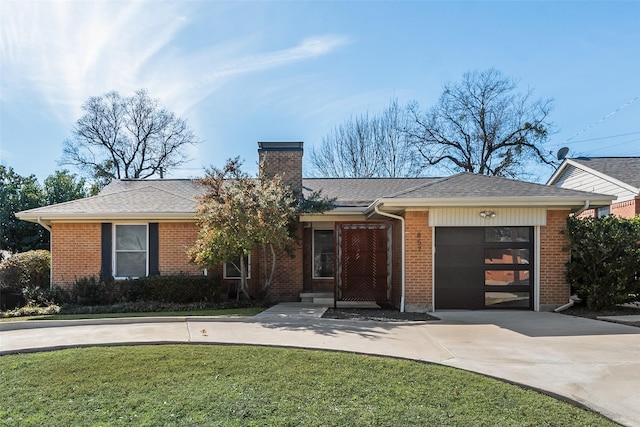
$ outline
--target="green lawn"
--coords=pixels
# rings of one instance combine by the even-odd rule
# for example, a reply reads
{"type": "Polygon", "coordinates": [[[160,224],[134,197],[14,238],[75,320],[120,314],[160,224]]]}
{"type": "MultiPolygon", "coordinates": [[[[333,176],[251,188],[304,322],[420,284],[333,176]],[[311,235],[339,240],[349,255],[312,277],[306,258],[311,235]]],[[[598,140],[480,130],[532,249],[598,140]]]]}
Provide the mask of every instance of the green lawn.
{"type": "Polygon", "coordinates": [[[0,357],[0,425],[41,426],[111,425],[162,426],[412,426],[612,426],[617,425],[600,416],[541,394],[479,375],[446,367],[409,361],[344,353],[260,347],[229,346],[168,345],[163,346],[113,347],[86,348],[0,357]]]}
{"type": "Polygon", "coordinates": [[[200,310],[182,311],[150,312],[107,313],[87,314],[59,314],[28,316],[0,318],[0,322],[10,321],[33,320],[63,320],[86,319],[111,318],[138,317],[195,316],[252,316],[265,310],[265,307],[245,307],[243,308],[205,309],[200,310]]]}

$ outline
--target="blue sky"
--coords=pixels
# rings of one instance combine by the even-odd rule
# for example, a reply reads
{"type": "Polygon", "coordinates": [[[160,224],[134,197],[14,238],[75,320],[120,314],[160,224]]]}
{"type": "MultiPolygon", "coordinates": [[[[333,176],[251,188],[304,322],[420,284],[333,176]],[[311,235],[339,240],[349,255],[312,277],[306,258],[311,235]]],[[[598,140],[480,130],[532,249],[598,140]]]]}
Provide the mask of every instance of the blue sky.
{"type": "MultiPolygon", "coordinates": [[[[521,1],[471,2],[404,1],[304,2],[280,1],[240,2],[202,1],[57,1],[1,0],[0,5],[0,162],[22,175],[35,174],[40,180],[63,167],[58,165],[64,141],[81,112],[80,106],[88,97],[116,90],[126,96],[143,87],[187,121],[203,143],[190,151],[191,162],[169,176],[178,178],[200,176],[204,167],[222,165],[227,158],[241,156],[248,171],[256,171],[257,141],[304,141],[306,150],[321,143],[323,136],[352,115],[382,110],[394,96],[403,104],[414,99],[423,107],[434,105],[445,83],[459,81],[465,71],[495,68],[520,81],[520,89],[533,88],[535,97],[555,99],[551,119],[557,130],[545,148],[555,153],[562,145],[571,148],[570,156],[640,156],[640,2],[521,1]]],[[[539,180],[545,181],[553,170],[539,169],[539,180]]]]}

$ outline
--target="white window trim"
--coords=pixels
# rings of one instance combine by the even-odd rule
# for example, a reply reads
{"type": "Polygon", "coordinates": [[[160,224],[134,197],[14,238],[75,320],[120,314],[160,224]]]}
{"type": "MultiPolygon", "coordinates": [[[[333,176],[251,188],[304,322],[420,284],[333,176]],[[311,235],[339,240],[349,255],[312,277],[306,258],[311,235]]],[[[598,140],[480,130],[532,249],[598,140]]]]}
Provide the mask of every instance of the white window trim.
{"type": "MultiPolygon", "coordinates": [[[[226,263],[223,263],[223,279],[232,280],[241,280],[241,277],[237,277],[231,276],[230,278],[227,274],[227,266],[228,262],[224,262],[226,263]]],[[[250,251],[247,255],[247,266],[246,264],[247,270],[247,279],[251,279],[251,255],[250,251]]]]}
{"type": "Polygon", "coordinates": [[[117,255],[118,251],[116,249],[116,230],[118,226],[124,225],[145,226],[146,232],[146,247],[145,254],[146,252],[145,263],[145,276],[143,277],[148,277],[149,273],[149,223],[114,223],[112,233],[112,270],[114,275],[114,279],[118,280],[135,279],[140,277],[129,277],[115,276],[117,269],[117,255]]]}
{"type": "Polygon", "coordinates": [[[312,260],[312,279],[317,280],[333,280],[335,277],[335,265],[334,268],[334,275],[329,277],[330,276],[316,276],[315,273],[316,272],[315,265],[315,231],[334,231],[334,260],[335,258],[335,231],[334,227],[314,227],[312,230],[312,252],[311,256],[312,260]]]}

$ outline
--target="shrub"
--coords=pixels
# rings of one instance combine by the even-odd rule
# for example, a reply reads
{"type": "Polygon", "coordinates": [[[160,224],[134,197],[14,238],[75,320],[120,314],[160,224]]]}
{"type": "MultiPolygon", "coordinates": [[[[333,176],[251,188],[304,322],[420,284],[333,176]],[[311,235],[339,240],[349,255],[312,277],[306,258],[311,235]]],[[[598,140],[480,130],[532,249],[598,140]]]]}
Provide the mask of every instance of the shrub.
{"type": "Polygon", "coordinates": [[[50,267],[50,253],[45,250],[35,250],[16,254],[5,259],[0,264],[0,299],[2,303],[1,309],[10,309],[27,304],[38,305],[46,305],[45,301],[49,301],[49,296],[45,296],[46,292],[49,287],[50,267]]]}
{"type": "Polygon", "coordinates": [[[590,309],[597,310],[613,307],[618,304],[636,301],[640,296],[640,215],[634,219],[626,219],[609,216],[608,217],[579,219],[574,217],[569,217],[567,223],[567,236],[570,244],[571,260],[568,266],[567,277],[573,291],[583,298],[590,309]]]}
{"type": "Polygon", "coordinates": [[[50,268],[51,259],[49,251],[43,250],[35,250],[16,254],[4,260],[0,264],[0,289],[11,290],[17,292],[21,292],[22,288],[28,287],[33,288],[38,287],[45,288],[49,288],[50,268]]]}
{"type": "Polygon", "coordinates": [[[177,275],[175,276],[156,276],[120,281],[116,281],[112,279],[98,279],[94,277],[87,277],[79,279],[74,283],[70,293],[71,301],[81,305],[104,305],[142,301],[153,301],[171,303],[184,303],[211,302],[219,299],[217,293],[220,286],[220,278],[216,276],[199,276],[177,275]]]}
{"type": "Polygon", "coordinates": [[[4,312],[0,313],[0,317],[11,317],[32,316],[54,314],[60,313],[60,307],[54,304],[44,307],[29,305],[4,312]]]}
{"type": "MultiPolygon", "coordinates": [[[[141,295],[142,299],[149,301],[155,301],[177,303],[187,303],[213,301],[218,299],[217,292],[220,286],[220,279],[216,276],[197,276],[179,275],[177,276],[154,276],[137,279],[135,281],[141,295]]],[[[121,284],[126,287],[126,281],[121,284]]]]}
{"type": "Polygon", "coordinates": [[[22,290],[22,294],[26,302],[26,306],[44,307],[49,306],[55,304],[54,296],[54,292],[48,289],[44,289],[38,286],[34,287],[24,287],[22,290]]]}
{"type": "Polygon", "coordinates": [[[70,292],[70,302],[84,305],[109,304],[113,302],[109,296],[109,293],[107,289],[112,281],[106,281],[92,276],[90,277],[84,277],[75,281],[70,292]]]}

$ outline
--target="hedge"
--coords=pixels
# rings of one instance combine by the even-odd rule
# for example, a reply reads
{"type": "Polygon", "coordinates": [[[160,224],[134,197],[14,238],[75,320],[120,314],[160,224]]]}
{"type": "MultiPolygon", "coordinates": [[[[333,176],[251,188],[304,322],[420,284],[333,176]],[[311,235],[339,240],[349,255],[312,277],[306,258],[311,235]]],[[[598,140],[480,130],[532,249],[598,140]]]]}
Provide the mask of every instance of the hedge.
{"type": "Polygon", "coordinates": [[[617,218],[612,215],[600,218],[583,218],[569,217],[567,221],[567,235],[570,247],[571,259],[568,267],[567,278],[572,287],[572,291],[585,300],[588,307],[593,310],[600,310],[615,307],[616,305],[640,300],[640,215],[633,219],[617,218]]]}
{"type": "Polygon", "coordinates": [[[43,250],[34,250],[16,254],[0,261],[0,310],[8,310],[28,304],[35,305],[48,304],[50,300],[48,293],[50,282],[50,263],[51,259],[49,251],[43,250]]]}
{"type": "Polygon", "coordinates": [[[95,305],[147,301],[153,301],[171,303],[182,303],[211,302],[221,299],[218,293],[221,282],[219,276],[202,276],[177,275],[173,276],[156,276],[120,281],[110,279],[106,280],[94,277],[87,277],[77,280],[66,297],[67,302],[83,305],[95,305]]]}

